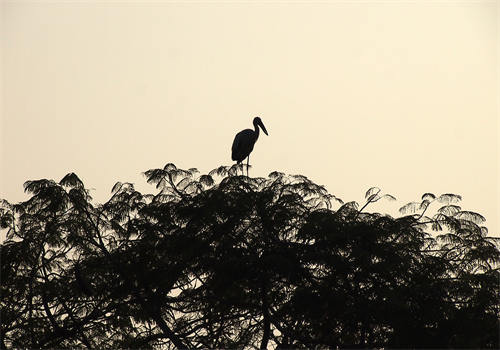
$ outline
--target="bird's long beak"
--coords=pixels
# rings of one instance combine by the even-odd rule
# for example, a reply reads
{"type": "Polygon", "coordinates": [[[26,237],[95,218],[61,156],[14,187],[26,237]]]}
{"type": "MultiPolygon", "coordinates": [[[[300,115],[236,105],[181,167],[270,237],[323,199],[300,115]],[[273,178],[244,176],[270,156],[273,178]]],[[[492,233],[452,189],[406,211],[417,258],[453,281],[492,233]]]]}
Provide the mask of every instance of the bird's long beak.
{"type": "Polygon", "coordinates": [[[268,133],[263,123],[262,122],[261,120],[258,124],[259,124],[259,125],[262,129],[265,134],[268,135],[268,133]]]}

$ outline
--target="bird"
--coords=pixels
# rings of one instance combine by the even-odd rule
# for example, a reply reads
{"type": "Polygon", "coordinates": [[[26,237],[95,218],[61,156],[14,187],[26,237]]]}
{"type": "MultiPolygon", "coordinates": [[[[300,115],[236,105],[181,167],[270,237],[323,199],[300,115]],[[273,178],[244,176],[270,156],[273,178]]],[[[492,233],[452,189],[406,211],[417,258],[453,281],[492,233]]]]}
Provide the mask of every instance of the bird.
{"type": "Polygon", "coordinates": [[[249,129],[243,130],[236,134],[232,146],[232,160],[237,162],[237,165],[247,157],[247,175],[248,177],[248,172],[249,156],[252,151],[257,140],[259,136],[259,126],[265,134],[268,135],[268,133],[260,117],[256,117],[253,119],[253,123],[255,130],[249,129]]]}

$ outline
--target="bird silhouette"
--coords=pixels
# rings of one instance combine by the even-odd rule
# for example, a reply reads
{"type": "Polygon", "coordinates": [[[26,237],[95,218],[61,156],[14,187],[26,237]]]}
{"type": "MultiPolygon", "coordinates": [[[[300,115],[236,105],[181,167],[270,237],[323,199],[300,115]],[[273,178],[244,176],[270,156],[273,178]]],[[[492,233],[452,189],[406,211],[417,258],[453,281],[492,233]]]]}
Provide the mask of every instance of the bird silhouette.
{"type": "Polygon", "coordinates": [[[248,175],[249,157],[259,136],[259,126],[267,136],[268,133],[260,117],[256,117],[253,119],[253,123],[255,130],[250,129],[246,129],[241,131],[237,133],[234,139],[232,147],[232,160],[237,162],[237,164],[241,163],[247,157],[247,177],[248,175]]]}

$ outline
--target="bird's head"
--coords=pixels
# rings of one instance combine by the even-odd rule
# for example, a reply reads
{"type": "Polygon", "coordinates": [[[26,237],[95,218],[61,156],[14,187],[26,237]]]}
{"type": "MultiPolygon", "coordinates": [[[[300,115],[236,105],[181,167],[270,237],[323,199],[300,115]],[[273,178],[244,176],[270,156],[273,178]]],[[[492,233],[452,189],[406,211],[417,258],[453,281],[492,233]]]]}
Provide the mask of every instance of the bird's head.
{"type": "Polygon", "coordinates": [[[263,131],[267,136],[268,134],[268,133],[260,117],[255,117],[253,121],[253,125],[256,126],[258,125],[263,131]]]}

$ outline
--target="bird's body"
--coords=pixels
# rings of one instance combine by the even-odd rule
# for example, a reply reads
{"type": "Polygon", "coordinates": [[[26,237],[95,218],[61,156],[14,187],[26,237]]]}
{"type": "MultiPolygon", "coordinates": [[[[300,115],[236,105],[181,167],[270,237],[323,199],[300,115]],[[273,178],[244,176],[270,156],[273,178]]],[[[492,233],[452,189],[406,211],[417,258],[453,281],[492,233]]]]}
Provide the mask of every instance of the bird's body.
{"type": "Polygon", "coordinates": [[[249,129],[245,129],[238,133],[235,137],[232,148],[232,160],[238,163],[242,161],[247,158],[252,151],[254,147],[254,145],[258,138],[260,132],[249,129]]]}
{"type": "Polygon", "coordinates": [[[248,174],[248,168],[249,156],[252,151],[257,140],[259,136],[259,126],[267,136],[268,135],[267,131],[259,116],[253,119],[254,130],[250,129],[246,129],[236,134],[233,142],[232,149],[232,160],[237,162],[238,164],[242,162],[247,157],[247,176],[248,174]]]}

